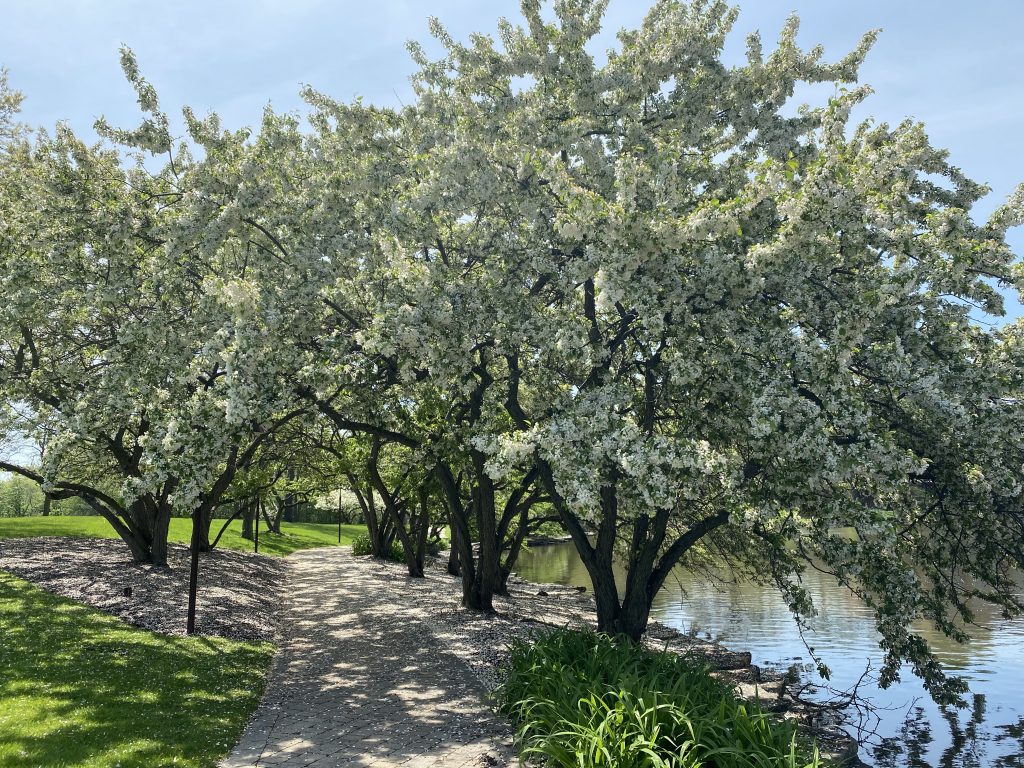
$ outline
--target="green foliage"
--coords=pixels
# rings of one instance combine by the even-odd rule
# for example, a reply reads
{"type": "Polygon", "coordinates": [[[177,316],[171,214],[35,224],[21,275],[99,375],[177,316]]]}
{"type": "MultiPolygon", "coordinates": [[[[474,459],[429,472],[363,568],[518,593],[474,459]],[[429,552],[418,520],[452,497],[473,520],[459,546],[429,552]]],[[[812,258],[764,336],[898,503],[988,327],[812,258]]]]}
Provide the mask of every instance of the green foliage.
{"type": "Polygon", "coordinates": [[[433,557],[439,556],[442,552],[447,551],[450,545],[448,541],[443,538],[433,538],[427,540],[426,547],[426,554],[433,557]]]}
{"type": "Polygon", "coordinates": [[[83,499],[74,497],[52,501],[50,514],[57,516],[95,516],[96,512],[83,499]]]}
{"type": "Polygon", "coordinates": [[[370,538],[368,534],[363,534],[356,537],[352,544],[352,551],[354,556],[368,556],[372,554],[372,547],[370,538]]]}
{"type": "MultiPolygon", "coordinates": [[[[299,522],[321,524],[337,524],[339,514],[337,508],[320,506],[308,502],[304,502],[299,504],[296,510],[294,519],[299,522]]],[[[345,524],[361,520],[361,512],[355,503],[344,503],[341,512],[341,517],[345,524]]]]}
{"type": "MultiPolygon", "coordinates": [[[[0,518],[0,539],[39,536],[62,536],[116,538],[116,534],[106,520],[98,516],[88,517],[81,516],[67,517],[54,516],[46,517],[25,518],[0,518]]],[[[274,534],[261,527],[259,547],[261,554],[284,556],[296,551],[311,548],[338,545],[337,526],[305,523],[282,523],[282,534],[274,534]]],[[[252,552],[254,542],[241,538],[241,520],[234,520],[218,544],[218,548],[252,552]]],[[[173,517],[170,522],[169,541],[187,545],[191,537],[191,520],[173,517]]],[[[343,525],[341,545],[349,544],[366,528],[361,525],[343,525]]],[[[216,535],[222,523],[214,521],[211,537],[216,535]]]]}
{"type": "MultiPolygon", "coordinates": [[[[356,537],[352,543],[354,556],[369,556],[373,555],[373,550],[371,541],[369,535],[364,533],[356,537]]],[[[395,540],[391,544],[389,551],[385,559],[396,562],[405,563],[405,558],[404,549],[402,545],[399,541],[395,540]]]]}
{"type": "Polygon", "coordinates": [[[797,739],[794,726],[776,719],[736,697],[729,687],[692,660],[669,653],[659,653],[625,641],[621,642],[588,631],[560,630],[537,637],[533,643],[517,641],[512,644],[508,678],[496,691],[500,707],[518,726],[518,740],[523,758],[542,758],[546,765],[579,768],[606,766],[618,768],[695,768],[714,765],[718,768],[791,768],[822,765],[815,749],[805,749],[797,739]]]}
{"type": "MultiPolygon", "coordinates": [[[[44,502],[44,495],[35,482],[21,476],[13,475],[0,481],[0,518],[32,516],[42,514],[44,502]]],[[[51,515],[92,515],[96,513],[80,498],[67,498],[51,501],[51,515]]]]}
{"type": "Polygon", "coordinates": [[[0,517],[17,517],[40,514],[43,504],[43,495],[37,484],[26,478],[18,476],[13,476],[0,481],[0,517]]]}
{"type": "Polygon", "coordinates": [[[0,740],[0,764],[8,768],[43,766],[88,766],[92,768],[146,768],[169,765],[197,768],[214,765],[232,746],[259,701],[273,648],[270,644],[236,641],[215,637],[190,638],[162,635],[133,628],[113,617],[50,594],[8,574],[0,573],[0,740]]]}

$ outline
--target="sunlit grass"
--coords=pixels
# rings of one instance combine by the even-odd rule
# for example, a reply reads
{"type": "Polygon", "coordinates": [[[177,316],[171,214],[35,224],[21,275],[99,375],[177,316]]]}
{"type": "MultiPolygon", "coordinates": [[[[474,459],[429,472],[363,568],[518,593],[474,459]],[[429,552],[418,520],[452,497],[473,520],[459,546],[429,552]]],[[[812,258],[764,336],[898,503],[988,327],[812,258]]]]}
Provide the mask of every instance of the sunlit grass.
{"type": "Polygon", "coordinates": [[[211,767],[230,750],[260,698],[273,648],[268,644],[204,637],[167,636],[133,628],[118,619],[38,589],[24,581],[0,571],[0,764],[6,768],[65,767],[125,768],[162,766],[211,767]]]}
{"type": "MultiPolygon", "coordinates": [[[[106,538],[118,538],[107,520],[97,516],[34,516],[18,518],[0,518],[0,539],[42,536],[64,536],[106,538]]],[[[282,523],[282,534],[274,534],[262,529],[260,533],[260,554],[283,556],[299,550],[325,546],[338,545],[338,526],[330,524],[295,523],[282,523]]],[[[220,548],[244,551],[253,551],[253,541],[241,538],[241,520],[233,520],[218,544],[220,548]]],[[[191,538],[191,521],[186,518],[174,518],[170,521],[169,540],[187,545],[191,538]]],[[[347,545],[366,530],[363,525],[343,525],[341,545],[347,545]]],[[[214,520],[211,532],[211,538],[217,534],[224,521],[214,520]]]]}

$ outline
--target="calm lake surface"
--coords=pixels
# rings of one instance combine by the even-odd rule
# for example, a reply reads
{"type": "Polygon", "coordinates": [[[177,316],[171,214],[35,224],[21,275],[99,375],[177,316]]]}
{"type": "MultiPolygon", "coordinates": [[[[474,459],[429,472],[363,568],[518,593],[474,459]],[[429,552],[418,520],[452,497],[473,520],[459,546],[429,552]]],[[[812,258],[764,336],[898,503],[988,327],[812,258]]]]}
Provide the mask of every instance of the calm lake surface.
{"type": "MultiPolygon", "coordinates": [[[[1024,620],[1004,621],[995,611],[977,611],[980,627],[972,632],[972,643],[962,647],[923,625],[918,629],[930,642],[946,668],[964,677],[971,686],[965,710],[939,710],[909,670],[887,691],[866,683],[860,689],[883,708],[873,741],[861,749],[861,760],[878,768],[1024,768],[1024,620]]],[[[775,590],[746,582],[712,582],[677,569],[656,598],[651,618],[674,628],[717,640],[731,649],[751,651],[755,665],[779,669],[801,664],[803,679],[818,682],[808,654],[789,611],[775,590]]],[[[830,685],[842,689],[854,685],[869,663],[878,671],[881,657],[870,611],[854,596],[821,573],[808,569],[803,579],[819,610],[806,639],[832,670],[830,685]]],[[[590,586],[590,580],[571,542],[531,548],[521,554],[516,573],[532,582],[590,586]]]]}

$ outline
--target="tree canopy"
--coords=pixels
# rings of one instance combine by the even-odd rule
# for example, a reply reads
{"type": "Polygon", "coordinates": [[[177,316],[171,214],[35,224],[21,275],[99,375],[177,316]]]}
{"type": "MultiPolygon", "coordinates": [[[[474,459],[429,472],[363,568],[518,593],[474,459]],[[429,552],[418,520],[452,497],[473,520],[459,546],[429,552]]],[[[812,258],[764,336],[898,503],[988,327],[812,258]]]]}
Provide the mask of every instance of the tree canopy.
{"type": "Polygon", "coordinates": [[[524,0],[522,25],[500,21],[497,39],[479,34],[462,43],[432,23],[444,54],[433,60],[413,43],[415,102],[396,110],[338,101],[307,88],[307,120],[267,110],[259,130],[224,131],[217,117],[183,112],[189,136],[178,140],[129,50],[122,61],[146,117],[135,131],[98,125],[107,143],[91,148],[60,127],[54,136],[4,131],[0,375],[10,428],[54,435],[37,479],[49,490],[81,495],[128,529],[215,500],[275,431],[292,419],[320,420],[402,458],[408,477],[443,500],[462,561],[465,604],[487,610],[515,544],[514,521],[538,504],[555,511],[593,578],[600,629],[637,638],[644,631],[653,597],[675,564],[721,563],[779,584],[799,617],[814,610],[798,579],[802,567],[826,568],[874,608],[886,655],[883,684],[908,660],[940,699],[956,695],[910,622],[922,616],[958,638],[975,597],[1021,613],[1013,578],[1024,565],[1023,324],[982,327],[971,312],[1002,313],[1001,291],[1021,288],[1024,270],[1004,238],[1024,221],[1024,188],[982,224],[970,212],[987,188],[967,178],[914,122],[852,125],[849,111],[871,93],[856,77],[875,35],[833,63],[796,45],[797,20],[789,19],[771,53],[752,35],[743,66],[724,65],[721,52],[737,12],[724,2],[661,0],[604,60],[592,51],[605,3],[565,0],[547,10],[524,0]],[[794,110],[789,103],[801,83],[834,83],[831,98],[794,110]],[[611,571],[616,557],[628,567],[624,592],[611,571]],[[141,524],[132,511],[139,503],[155,510],[141,524]]]}

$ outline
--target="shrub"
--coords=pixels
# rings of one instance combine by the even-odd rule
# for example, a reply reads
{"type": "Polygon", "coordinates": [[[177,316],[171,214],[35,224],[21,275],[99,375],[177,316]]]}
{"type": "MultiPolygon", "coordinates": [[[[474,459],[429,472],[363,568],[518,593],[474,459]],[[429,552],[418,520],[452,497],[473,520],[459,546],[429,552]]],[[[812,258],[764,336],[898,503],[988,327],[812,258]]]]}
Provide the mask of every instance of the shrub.
{"type": "Polygon", "coordinates": [[[372,549],[371,540],[368,534],[361,534],[353,540],[352,547],[352,554],[355,556],[368,556],[372,554],[372,549]]]}
{"type": "Polygon", "coordinates": [[[792,768],[821,765],[816,749],[805,749],[797,739],[795,728],[738,699],[727,685],[711,676],[705,667],[677,654],[653,652],[639,645],[618,641],[589,631],[562,630],[539,636],[532,642],[513,641],[507,678],[495,692],[501,710],[517,724],[519,747],[523,758],[541,758],[546,765],[579,768],[598,765],[619,768],[695,768],[712,765],[718,768],[792,768]]]}
{"type": "Polygon", "coordinates": [[[442,538],[436,538],[434,539],[428,539],[426,546],[426,554],[435,557],[439,555],[442,551],[447,551],[450,545],[448,541],[442,538]]]}
{"type": "MultiPolygon", "coordinates": [[[[373,550],[371,540],[368,534],[361,534],[353,540],[352,549],[353,556],[369,556],[373,555],[373,550]]],[[[390,549],[385,559],[396,562],[405,563],[404,549],[399,541],[392,541],[390,549]]]]}

